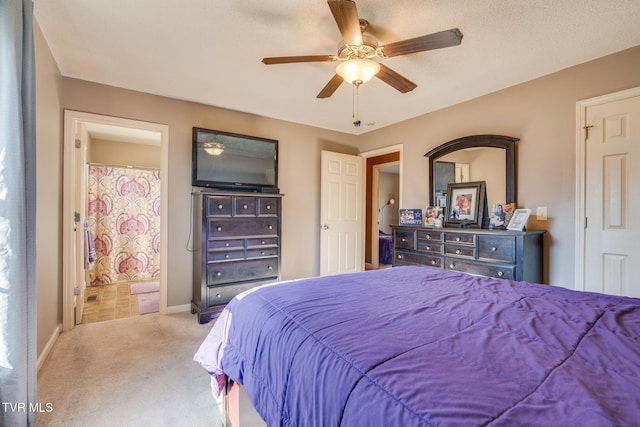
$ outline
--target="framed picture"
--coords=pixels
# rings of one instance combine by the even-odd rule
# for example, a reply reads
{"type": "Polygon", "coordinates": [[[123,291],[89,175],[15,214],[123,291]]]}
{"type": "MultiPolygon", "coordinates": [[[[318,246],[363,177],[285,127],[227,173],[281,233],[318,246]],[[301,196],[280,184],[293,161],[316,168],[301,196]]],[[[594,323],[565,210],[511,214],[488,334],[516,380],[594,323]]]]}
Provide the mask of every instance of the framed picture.
{"type": "Polygon", "coordinates": [[[399,209],[399,221],[400,225],[422,225],[422,209],[399,209]]]}
{"type": "Polygon", "coordinates": [[[468,224],[473,227],[481,227],[484,213],[486,206],[485,181],[476,181],[478,182],[455,183],[448,183],[445,221],[448,226],[452,224],[468,224]]]}
{"type": "Polygon", "coordinates": [[[528,219],[531,213],[531,209],[516,209],[513,214],[509,223],[506,229],[511,230],[522,231],[525,227],[528,221],[528,219]]]}
{"type": "Polygon", "coordinates": [[[442,225],[442,220],[443,211],[442,207],[438,206],[429,206],[426,210],[425,222],[425,226],[431,226],[442,225]]]}
{"type": "Polygon", "coordinates": [[[516,208],[516,203],[494,203],[492,207],[489,219],[489,228],[494,229],[505,229],[509,223],[512,216],[516,208]]]}

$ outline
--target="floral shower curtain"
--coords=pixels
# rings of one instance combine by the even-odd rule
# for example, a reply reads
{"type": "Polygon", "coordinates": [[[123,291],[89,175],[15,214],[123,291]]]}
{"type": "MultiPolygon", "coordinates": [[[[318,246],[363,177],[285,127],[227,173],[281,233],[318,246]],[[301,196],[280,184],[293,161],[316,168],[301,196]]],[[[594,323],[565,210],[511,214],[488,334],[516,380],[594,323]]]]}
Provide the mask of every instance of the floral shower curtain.
{"type": "Polygon", "coordinates": [[[88,214],[87,219],[94,238],[96,257],[93,269],[89,270],[89,285],[100,285],[154,278],[160,278],[160,176],[158,170],[139,169],[125,167],[88,165],[88,214]]]}

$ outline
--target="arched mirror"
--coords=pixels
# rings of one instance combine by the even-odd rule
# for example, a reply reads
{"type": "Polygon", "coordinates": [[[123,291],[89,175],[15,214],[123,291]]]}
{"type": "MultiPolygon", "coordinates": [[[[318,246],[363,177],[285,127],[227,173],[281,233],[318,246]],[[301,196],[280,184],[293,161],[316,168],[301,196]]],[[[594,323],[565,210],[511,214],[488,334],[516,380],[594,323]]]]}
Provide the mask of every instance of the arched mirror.
{"type": "Polygon", "coordinates": [[[473,135],[453,140],[439,146],[424,155],[429,158],[429,177],[430,199],[431,206],[445,206],[446,200],[447,183],[485,181],[486,187],[487,201],[490,207],[493,203],[505,203],[516,202],[515,163],[515,143],[520,139],[511,137],[496,135],[473,135]]]}

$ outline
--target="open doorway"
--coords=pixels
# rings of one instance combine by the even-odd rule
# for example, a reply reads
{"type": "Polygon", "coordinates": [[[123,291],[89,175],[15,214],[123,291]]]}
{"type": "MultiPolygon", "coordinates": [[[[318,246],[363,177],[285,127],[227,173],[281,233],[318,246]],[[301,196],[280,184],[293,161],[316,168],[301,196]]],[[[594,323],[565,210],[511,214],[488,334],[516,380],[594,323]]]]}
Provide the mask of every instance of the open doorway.
{"type": "MultiPolygon", "coordinates": [[[[103,171],[118,172],[118,178],[112,185],[130,186],[131,194],[139,193],[132,185],[138,187],[143,180],[134,181],[128,178],[127,166],[137,166],[150,176],[156,176],[159,181],[155,206],[150,208],[159,214],[159,233],[156,242],[152,242],[159,254],[155,263],[158,271],[151,274],[158,277],[159,285],[157,305],[160,312],[165,314],[167,305],[166,290],[166,267],[167,261],[166,239],[168,227],[166,216],[159,213],[167,212],[168,126],[164,125],[67,110],[65,114],[64,145],[63,256],[63,330],[71,329],[74,325],[82,322],[85,301],[88,296],[86,286],[99,281],[113,282],[113,279],[89,274],[87,267],[87,248],[91,247],[87,238],[93,234],[87,232],[91,220],[88,210],[91,199],[89,186],[90,170],[102,169],[103,171]],[[154,154],[155,164],[145,163],[144,158],[149,156],[150,149],[154,154]]],[[[115,199],[112,195],[94,203],[94,209],[105,203],[114,207],[115,199]]],[[[119,260],[123,265],[134,259],[119,260]]],[[[101,217],[99,221],[93,218],[93,222],[104,222],[101,217]]],[[[92,180],[101,180],[93,175],[92,180]]],[[[115,281],[127,278],[120,276],[115,281]]],[[[128,224],[119,224],[126,228],[128,224]]]]}
{"type": "MultiPolygon", "coordinates": [[[[393,254],[392,241],[392,232],[391,225],[398,225],[398,206],[397,202],[399,199],[399,161],[373,166],[373,192],[377,186],[378,199],[377,219],[378,229],[378,268],[382,268],[391,267],[393,254]]],[[[372,253],[372,259],[376,260],[375,253],[372,253]]]]}
{"type": "Polygon", "coordinates": [[[366,206],[365,269],[376,269],[391,265],[390,253],[392,240],[390,225],[397,224],[397,212],[402,200],[402,145],[396,145],[360,154],[366,158],[366,206]]]}

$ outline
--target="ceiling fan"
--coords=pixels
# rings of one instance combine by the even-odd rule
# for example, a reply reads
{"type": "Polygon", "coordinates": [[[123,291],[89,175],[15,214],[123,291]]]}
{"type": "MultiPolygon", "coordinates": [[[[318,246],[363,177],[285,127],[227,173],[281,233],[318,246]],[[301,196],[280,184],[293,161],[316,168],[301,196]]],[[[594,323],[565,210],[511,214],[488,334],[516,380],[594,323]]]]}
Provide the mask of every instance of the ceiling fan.
{"type": "Polygon", "coordinates": [[[376,38],[366,31],[369,25],[365,19],[359,19],[355,2],[351,0],[328,0],[328,4],[342,36],[342,42],[339,47],[337,55],[319,55],[276,57],[266,57],[261,61],[266,65],[309,62],[326,62],[341,61],[336,69],[336,73],[320,92],[316,98],[326,98],[331,96],[344,80],[358,86],[375,76],[399,91],[405,93],[415,89],[417,85],[385,65],[373,60],[373,58],[386,58],[459,45],[463,36],[459,29],[455,28],[435,33],[380,46],[376,38]]]}

